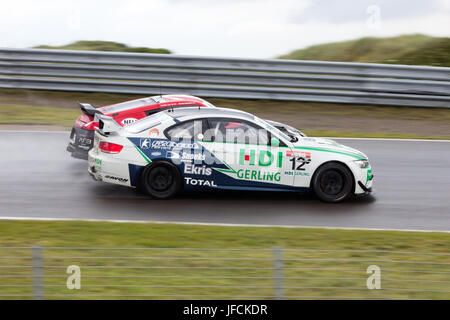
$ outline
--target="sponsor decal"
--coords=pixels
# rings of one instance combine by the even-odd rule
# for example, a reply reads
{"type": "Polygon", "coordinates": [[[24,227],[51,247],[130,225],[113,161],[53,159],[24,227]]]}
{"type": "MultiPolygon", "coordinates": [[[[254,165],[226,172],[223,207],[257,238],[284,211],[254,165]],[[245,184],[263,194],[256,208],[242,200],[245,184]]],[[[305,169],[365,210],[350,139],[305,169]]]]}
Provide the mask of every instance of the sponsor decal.
{"type": "Polygon", "coordinates": [[[280,176],[280,172],[273,172],[258,170],[245,170],[241,169],[236,172],[236,176],[241,179],[249,180],[262,181],[280,181],[281,177],[280,176]]]}
{"type": "Polygon", "coordinates": [[[206,165],[200,166],[196,166],[192,164],[185,164],[184,169],[184,173],[189,174],[199,175],[203,175],[210,176],[212,172],[212,169],[205,166],[206,165]]]}
{"type": "Polygon", "coordinates": [[[371,168],[368,168],[367,172],[367,176],[366,181],[369,181],[373,179],[373,173],[371,168]]]}
{"type": "Polygon", "coordinates": [[[299,171],[286,171],[283,173],[287,176],[310,176],[310,173],[309,172],[299,171]]]}
{"type": "Polygon", "coordinates": [[[162,153],[160,152],[152,152],[151,155],[154,156],[161,156],[162,153]]]}
{"type": "Polygon", "coordinates": [[[184,142],[180,142],[165,140],[156,139],[158,140],[152,140],[150,146],[150,139],[141,139],[141,146],[142,144],[142,140],[149,140],[147,143],[147,148],[156,149],[168,150],[171,149],[199,149],[199,145],[196,143],[184,142]]]}
{"type": "Polygon", "coordinates": [[[153,129],[149,130],[149,135],[150,137],[154,137],[154,138],[159,136],[159,130],[156,128],[151,128],[153,129]]]}
{"type": "Polygon", "coordinates": [[[190,160],[199,161],[203,161],[207,158],[204,154],[198,153],[190,153],[178,151],[167,151],[166,153],[166,157],[170,159],[177,159],[183,161],[192,161],[190,160]]]}
{"type": "Polygon", "coordinates": [[[143,149],[149,149],[150,145],[150,141],[152,140],[148,139],[140,139],[140,148],[143,149]]]}
{"type": "Polygon", "coordinates": [[[112,180],[121,182],[125,183],[129,180],[124,178],[112,176],[108,175],[107,174],[104,178],[112,180]]]}
{"type": "Polygon", "coordinates": [[[96,170],[96,171],[100,171],[101,169],[102,161],[101,159],[95,158],[94,161],[94,166],[96,170]]]}
{"type": "Polygon", "coordinates": [[[123,120],[122,120],[121,124],[125,126],[126,125],[128,125],[137,121],[137,119],[133,118],[127,118],[123,120]]]}
{"type": "Polygon", "coordinates": [[[256,165],[256,161],[258,166],[271,166],[276,160],[276,166],[280,168],[282,167],[283,153],[278,151],[275,157],[271,151],[263,150],[259,151],[259,154],[257,155],[255,150],[253,149],[247,151],[244,149],[240,149],[239,164],[242,165],[252,165],[250,166],[256,165]]]}
{"type": "Polygon", "coordinates": [[[217,187],[217,186],[214,181],[210,180],[196,179],[189,177],[185,177],[185,183],[190,185],[197,186],[204,186],[213,187],[217,187]]]}
{"type": "Polygon", "coordinates": [[[177,151],[173,152],[175,151],[167,151],[166,154],[166,158],[173,159],[180,159],[180,153],[177,151]]]}
{"type": "Polygon", "coordinates": [[[292,162],[292,170],[297,171],[303,171],[306,169],[303,167],[311,162],[311,153],[309,152],[299,151],[295,151],[287,150],[286,152],[286,156],[292,158],[288,161],[292,162]]]}
{"type": "Polygon", "coordinates": [[[78,140],[79,144],[86,144],[90,145],[92,143],[92,139],[84,137],[80,137],[78,140]]]}
{"type": "Polygon", "coordinates": [[[311,158],[311,156],[310,152],[299,151],[293,150],[287,150],[286,152],[286,156],[289,157],[296,156],[300,157],[300,156],[304,157],[311,158]]]}
{"type": "Polygon", "coordinates": [[[179,149],[199,149],[199,145],[196,143],[192,143],[180,142],[165,140],[157,139],[153,140],[149,138],[142,138],[144,139],[140,139],[140,148],[143,149],[158,149],[162,150],[179,149]]]}

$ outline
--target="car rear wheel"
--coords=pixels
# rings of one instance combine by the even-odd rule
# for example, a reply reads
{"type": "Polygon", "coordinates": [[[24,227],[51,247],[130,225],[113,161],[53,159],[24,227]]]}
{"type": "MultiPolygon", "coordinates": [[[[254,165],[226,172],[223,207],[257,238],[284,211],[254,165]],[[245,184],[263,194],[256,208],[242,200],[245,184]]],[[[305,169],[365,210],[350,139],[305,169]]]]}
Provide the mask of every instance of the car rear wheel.
{"type": "Polygon", "coordinates": [[[332,163],[327,163],[318,168],[313,177],[312,184],[312,188],[319,199],[325,202],[334,203],[342,201],[351,194],[353,186],[353,179],[351,171],[344,165],[339,163],[331,162],[332,163]]]}
{"type": "Polygon", "coordinates": [[[180,172],[173,164],[163,161],[155,162],[147,166],[143,171],[141,178],[141,187],[144,192],[153,197],[159,199],[166,199],[174,196],[181,190],[182,184],[182,178],[180,172]]]}

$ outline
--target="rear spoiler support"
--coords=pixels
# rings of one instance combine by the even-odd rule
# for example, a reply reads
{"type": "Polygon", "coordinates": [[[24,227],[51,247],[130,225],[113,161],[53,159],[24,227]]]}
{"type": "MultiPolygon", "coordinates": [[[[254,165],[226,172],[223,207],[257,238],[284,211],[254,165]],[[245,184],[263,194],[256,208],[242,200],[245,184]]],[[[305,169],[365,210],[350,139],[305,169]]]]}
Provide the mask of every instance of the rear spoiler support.
{"type": "Polygon", "coordinates": [[[94,107],[90,104],[86,103],[78,103],[80,107],[80,108],[83,113],[93,117],[96,115],[94,114],[103,114],[103,113],[94,107]]]}
{"type": "Polygon", "coordinates": [[[119,131],[122,128],[112,117],[104,115],[96,114],[95,117],[95,121],[98,121],[99,125],[99,129],[98,130],[100,134],[105,135],[109,135],[110,133],[119,131]]]}

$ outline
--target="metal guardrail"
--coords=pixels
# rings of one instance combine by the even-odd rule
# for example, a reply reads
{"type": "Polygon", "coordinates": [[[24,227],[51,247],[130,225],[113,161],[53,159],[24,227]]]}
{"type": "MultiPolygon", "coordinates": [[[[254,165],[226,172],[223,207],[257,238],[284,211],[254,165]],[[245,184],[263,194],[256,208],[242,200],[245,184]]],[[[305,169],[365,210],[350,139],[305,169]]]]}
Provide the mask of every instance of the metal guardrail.
{"type": "Polygon", "coordinates": [[[206,97],[308,101],[343,103],[432,107],[450,107],[450,68],[438,67],[394,65],[379,64],[259,59],[222,58],[159,54],[100,52],[38,49],[18,49],[2,48],[0,52],[0,87],[50,90],[114,92],[136,94],[183,93],[206,97]]]}
{"type": "Polygon", "coordinates": [[[323,250],[299,248],[253,248],[243,249],[209,248],[96,248],[54,247],[2,247],[0,251],[0,299],[450,299],[450,252],[406,252],[382,250],[323,250]],[[370,270],[379,269],[379,284],[374,287],[371,279],[373,275],[370,270]]]}

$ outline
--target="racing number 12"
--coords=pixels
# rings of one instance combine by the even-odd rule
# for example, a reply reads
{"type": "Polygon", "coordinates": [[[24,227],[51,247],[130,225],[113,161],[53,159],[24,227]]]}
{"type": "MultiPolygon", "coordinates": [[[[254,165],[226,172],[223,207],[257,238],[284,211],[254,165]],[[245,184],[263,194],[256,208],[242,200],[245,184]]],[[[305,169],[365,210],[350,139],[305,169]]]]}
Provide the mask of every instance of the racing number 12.
{"type": "Polygon", "coordinates": [[[293,162],[292,163],[292,170],[298,170],[303,171],[306,169],[302,167],[311,161],[310,159],[306,159],[303,157],[292,157],[289,161],[293,162]],[[296,167],[297,161],[299,161],[299,163],[296,167]]]}

